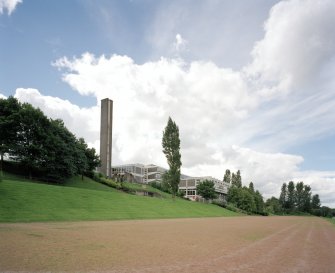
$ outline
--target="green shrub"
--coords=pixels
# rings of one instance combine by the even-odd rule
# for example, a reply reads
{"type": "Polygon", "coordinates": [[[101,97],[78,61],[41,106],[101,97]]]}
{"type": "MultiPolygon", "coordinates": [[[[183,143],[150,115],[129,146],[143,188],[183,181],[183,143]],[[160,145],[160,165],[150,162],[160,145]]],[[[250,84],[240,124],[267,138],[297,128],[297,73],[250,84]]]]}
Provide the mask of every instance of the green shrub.
{"type": "Polygon", "coordinates": [[[166,183],[162,183],[157,181],[152,181],[154,182],[150,182],[149,185],[152,186],[152,187],[164,192],[167,193],[171,194],[171,190],[169,189],[167,184],[166,183]]]}

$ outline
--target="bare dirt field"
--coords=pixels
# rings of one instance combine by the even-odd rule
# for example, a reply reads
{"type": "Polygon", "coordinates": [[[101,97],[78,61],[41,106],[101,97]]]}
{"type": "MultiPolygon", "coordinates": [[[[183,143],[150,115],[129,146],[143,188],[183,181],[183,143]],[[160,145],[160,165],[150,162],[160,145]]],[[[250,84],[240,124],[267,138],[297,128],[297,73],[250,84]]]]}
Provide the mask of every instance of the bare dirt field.
{"type": "Polygon", "coordinates": [[[96,222],[56,223],[0,224],[0,272],[157,272],[286,272],[311,272],[315,273],[324,272],[335,272],[335,227],[325,220],[314,217],[233,217],[231,218],[214,218],[158,220],[96,222]]]}

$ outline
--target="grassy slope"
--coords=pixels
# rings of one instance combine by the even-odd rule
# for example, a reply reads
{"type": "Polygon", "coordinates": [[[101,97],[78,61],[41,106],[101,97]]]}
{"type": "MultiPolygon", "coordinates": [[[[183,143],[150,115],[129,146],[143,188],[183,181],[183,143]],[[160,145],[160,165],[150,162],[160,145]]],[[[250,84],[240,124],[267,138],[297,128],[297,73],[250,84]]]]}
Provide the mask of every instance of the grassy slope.
{"type": "Polygon", "coordinates": [[[169,198],[155,198],[138,196],[122,193],[88,179],[82,183],[79,179],[75,179],[69,182],[68,186],[58,186],[18,181],[19,180],[11,180],[7,179],[0,183],[0,222],[19,222],[42,221],[68,221],[91,220],[143,219],[197,217],[233,216],[238,214],[213,205],[197,203],[183,200],[178,198],[174,201],[169,198]]]}
{"type": "Polygon", "coordinates": [[[334,226],[335,224],[335,219],[333,218],[327,220],[332,223],[334,226]]]}

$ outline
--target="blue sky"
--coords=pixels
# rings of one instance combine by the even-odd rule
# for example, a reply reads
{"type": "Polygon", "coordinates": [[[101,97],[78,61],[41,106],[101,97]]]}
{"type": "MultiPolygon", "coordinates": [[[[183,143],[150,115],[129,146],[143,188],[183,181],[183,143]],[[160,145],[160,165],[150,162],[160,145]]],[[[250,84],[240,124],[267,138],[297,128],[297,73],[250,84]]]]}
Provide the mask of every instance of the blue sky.
{"type": "Polygon", "coordinates": [[[335,205],[335,148],[334,141],[335,83],[333,76],[335,69],[335,36],[333,31],[335,8],[333,1],[315,0],[189,1],[153,1],[147,0],[117,1],[65,0],[61,1],[41,0],[28,1],[0,0],[0,97],[15,95],[19,100],[29,102],[40,108],[50,117],[63,119],[69,128],[99,150],[99,101],[107,96],[114,100],[113,164],[140,162],[166,165],[160,146],[161,134],[169,115],[175,120],[181,129],[183,172],[192,175],[211,175],[221,179],[226,168],[233,170],[241,169],[246,184],[251,180],[267,197],[278,193],[281,184],[292,179],[312,184],[312,189],[323,197],[325,204],[335,205]]]}

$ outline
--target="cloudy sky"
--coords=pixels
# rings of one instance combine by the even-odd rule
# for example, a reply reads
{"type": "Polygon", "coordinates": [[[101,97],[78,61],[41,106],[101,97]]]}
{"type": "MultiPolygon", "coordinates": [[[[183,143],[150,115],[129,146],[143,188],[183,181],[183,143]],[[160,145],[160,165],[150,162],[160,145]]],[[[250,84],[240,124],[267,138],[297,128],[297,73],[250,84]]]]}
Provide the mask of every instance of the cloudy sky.
{"type": "Polygon", "coordinates": [[[63,118],[68,128],[99,151],[100,100],[107,97],[114,101],[113,147],[113,165],[128,163],[151,163],[167,167],[161,146],[161,136],[169,116],[178,124],[180,131],[183,173],[195,176],[209,175],[222,179],[225,169],[241,170],[244,185],[252,181],[265,197],[278,196],[281,184],[293,180],[311,184],[313,192],[321,196],[323,205],[335,207],[335,30],[335,1],[331,0],[233,0],[160,0],[107,1],[80,0],[0,0],[0,97],[16,96],[21,102],[28,102],[42,109],[50,118],[63,118]]]}

